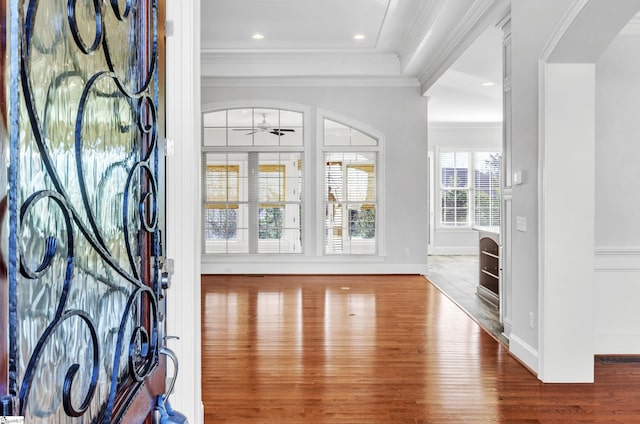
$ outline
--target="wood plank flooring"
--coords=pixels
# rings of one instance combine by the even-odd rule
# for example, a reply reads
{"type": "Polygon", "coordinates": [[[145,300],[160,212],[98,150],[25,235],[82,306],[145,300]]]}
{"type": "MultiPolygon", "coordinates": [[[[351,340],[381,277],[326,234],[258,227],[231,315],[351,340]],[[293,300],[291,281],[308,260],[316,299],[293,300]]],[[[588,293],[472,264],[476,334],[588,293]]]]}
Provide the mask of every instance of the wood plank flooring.
{"type": "Polygon", "coordinates": [[[206,423],[447,423],[640,423],[640,364],[595,365],[596,384],[543,384],[510,356],[506,350],[425,279],[417,276],[202,276],[202,384],[206,423]]]}

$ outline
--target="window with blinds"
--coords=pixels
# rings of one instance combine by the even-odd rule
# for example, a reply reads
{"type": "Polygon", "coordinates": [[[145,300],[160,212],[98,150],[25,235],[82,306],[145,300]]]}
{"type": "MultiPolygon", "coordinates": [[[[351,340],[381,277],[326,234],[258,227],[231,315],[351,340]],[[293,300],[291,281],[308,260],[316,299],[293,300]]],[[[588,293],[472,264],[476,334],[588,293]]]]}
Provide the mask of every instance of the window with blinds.
{"type": "Polygon", "coordinates": [[[324,125],[324,152],[323,157],[324,177],[324,254],[377,254],[377,242],[376,238],[378,201],[377,190],[377,178],[378,144],[377,140],[355,129],[325,118],[324,125]]]}
{"type": "Polygon", "coordinates": [[[447,227],[494,226],[500,226],[500,184],[501,154],[497,152],[466,152],[455,151],[451,152],[441,152],[439,158],[440,174],[440,226],[447,227]]]}
{"type": "Polygon", "coordinates": [[[478,152],[474,154],[474,224],[477,226],[500,226],[500,217],[501,193],[500,189],[501,173],[501,154],[496,152],[478,152]]]}
{"type": "Polygon", "coordinates": [[[456,227],[470,225],[469,206],[470,183],[469,179],[470,153],[466,152],[443,152],[440,156],[441,200],[441,225],[456,227]]]}
{"type": "Polygon", "coordinates": [[[213,112],[204,115],[205,127],[203,141],[203,249],[206,254],[279,254],[302,253],[302,238],[303,166],[304,148],[302,142],[302,113],[263,108],[259,109],[233,109],[213,112]],[[289,141],[282,141],[290,135],[289,141]]]}

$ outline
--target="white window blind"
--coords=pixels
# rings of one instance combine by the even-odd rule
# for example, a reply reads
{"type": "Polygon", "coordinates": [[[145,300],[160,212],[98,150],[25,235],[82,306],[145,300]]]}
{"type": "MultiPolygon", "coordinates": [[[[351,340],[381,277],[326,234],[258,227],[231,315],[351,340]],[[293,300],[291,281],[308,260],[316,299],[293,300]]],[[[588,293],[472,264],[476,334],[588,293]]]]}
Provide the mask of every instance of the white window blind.
{"type": "Polygon", "coordinates": [[[439,158],[440,168],[439,176],[440,180],[440,225],[444,227],[495,226],[500,226],[500,168],[501,154],[497,152],[462,152],[458,151],[448,152],[442,151],[439,158]]]}
{"type": "Polygon", "coordinates": [[[470,225],[469,217],[469,211],[470,207],[469,202],[470,186],[469,182],[470,153],[466,152],[442,152],[440,156],[441,201],[441,225],[455,227],[470,225]]]}
{"type": "Polygon", "coordinates": [[[501,157],[500,153],[494,152],[476,152],[474,156],[474,224],[478,226],[500,226],[500,181],[501,157]]]}

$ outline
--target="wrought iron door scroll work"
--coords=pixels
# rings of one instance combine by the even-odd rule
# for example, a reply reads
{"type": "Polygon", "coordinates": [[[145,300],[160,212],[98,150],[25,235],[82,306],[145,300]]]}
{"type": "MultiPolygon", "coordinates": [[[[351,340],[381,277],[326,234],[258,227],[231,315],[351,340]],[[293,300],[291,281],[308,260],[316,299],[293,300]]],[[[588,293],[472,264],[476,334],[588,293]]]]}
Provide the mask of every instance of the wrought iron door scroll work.
{"type": "Polygon", "coordinates": [[[108,423],[121,421],[137,392],[161,363],[159,356],[163,341],[163,316],[158,315],[162,296],[161,271],[162,265],[160,231],[163,217],[159,182],[163,174],[157,144],[161,128],[158,44],[158,0],[12,0],[9,15],[20,35],[14,48],[19,58],[17,65],[12,62],[10,84],[12,117],[10,121],[9,226],[8,249],[9,307],[9,394],[17,398],[18,415],[24,415],[29,423],[108,423]]]}

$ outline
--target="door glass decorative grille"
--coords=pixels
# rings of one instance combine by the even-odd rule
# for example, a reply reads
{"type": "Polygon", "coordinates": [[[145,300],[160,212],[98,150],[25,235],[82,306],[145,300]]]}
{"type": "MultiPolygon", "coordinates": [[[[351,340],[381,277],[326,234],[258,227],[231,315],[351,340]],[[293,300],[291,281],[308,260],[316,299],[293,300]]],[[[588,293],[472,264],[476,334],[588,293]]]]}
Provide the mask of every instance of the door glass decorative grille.
{"type": "Polygon", "coordinates": [[[158,140],[163,131],[162,84],[158,22],[163,22],[163,1],[154,0],[114,0],[110,2],[91,0],[12,0],[8,12],[11,42],[9,72],[9,153],[8,236],[3,226],[3,260],[8,269],[8,301],[9,345],[3,349],[9,356],[4,408],[32,423],[143,422],[149,414],[129,419],[129,406],[143,393],[160,394],[165,369],[159,365],[159,349],[163,341],[159,272],[161,265],[160,227],[163,220],[163,163],[159,156],[158,140]]]}

